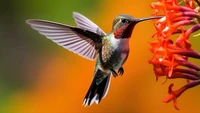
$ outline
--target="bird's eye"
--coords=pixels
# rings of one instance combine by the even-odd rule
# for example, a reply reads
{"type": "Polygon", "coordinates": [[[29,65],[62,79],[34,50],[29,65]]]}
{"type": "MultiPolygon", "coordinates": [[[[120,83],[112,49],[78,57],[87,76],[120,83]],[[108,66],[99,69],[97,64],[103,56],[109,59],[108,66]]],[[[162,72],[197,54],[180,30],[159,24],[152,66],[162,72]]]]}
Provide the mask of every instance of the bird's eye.
{"type": "Polygon", "coordinates": [[[126,19],[121,19],[121,22],[124,23],[128,23],[128,20],[126,19]]]}

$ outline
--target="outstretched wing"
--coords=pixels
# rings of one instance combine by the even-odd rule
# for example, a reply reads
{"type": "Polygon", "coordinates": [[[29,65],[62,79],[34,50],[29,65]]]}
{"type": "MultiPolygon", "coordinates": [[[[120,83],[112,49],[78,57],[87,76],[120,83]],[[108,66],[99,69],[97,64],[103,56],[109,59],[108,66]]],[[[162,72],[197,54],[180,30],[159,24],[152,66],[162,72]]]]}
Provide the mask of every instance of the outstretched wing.
{"type": "Polygon", "coordinates": [[[91,31],[100,35],[106,35],[106,34],[103,30],[90,20],[86,17],[79,13],[75,12],[73,12],[73,16],[75,20],[75,21],[79,28],[85,29],[91,31]]]}
{"type": "Polygon", "coordinates": [[[101,46],[101,36],[95,33],[85,30],[79,28],[73,27],[66,25],[49,21],[43,20],[27,20],[26,22],[34,29],[38,31],[41,34],[45,36],[49,39],[61,46],[75,53],[88,59],[93,60],[95,59],[98,53],[101,46]]]}

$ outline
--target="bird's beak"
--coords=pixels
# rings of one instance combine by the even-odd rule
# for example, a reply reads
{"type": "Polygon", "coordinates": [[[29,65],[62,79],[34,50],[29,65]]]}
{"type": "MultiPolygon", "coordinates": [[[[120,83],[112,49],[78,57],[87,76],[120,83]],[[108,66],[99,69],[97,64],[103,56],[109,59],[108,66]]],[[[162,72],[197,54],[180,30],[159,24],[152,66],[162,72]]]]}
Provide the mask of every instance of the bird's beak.
{"type": "Polygon", "coordinates": [[[143,21],[155,19],[159,19],[163,17],[161,16],[153,16],[146,18],[142,18],[136,19],[137,24],[138,23],[143,21]]]}

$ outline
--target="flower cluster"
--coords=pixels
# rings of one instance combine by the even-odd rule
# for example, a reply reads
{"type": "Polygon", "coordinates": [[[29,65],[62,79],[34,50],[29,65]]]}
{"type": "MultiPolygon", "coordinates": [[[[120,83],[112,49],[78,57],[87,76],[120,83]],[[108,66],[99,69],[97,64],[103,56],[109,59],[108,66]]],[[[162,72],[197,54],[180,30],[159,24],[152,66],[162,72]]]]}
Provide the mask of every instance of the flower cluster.
{"type": "Polygon", "coordinates": [[[151,7],[154,11],[153,15],[158,15],[163,17],[157,21],[153,22],[156,29],[156,33],[154,33],[152,37],[156,37],[158,40],[150,42],[151,47],[150,50],[153,54],[153,57],[148,62],[153,65],[155,76],[157,81],[160,76],[165,76],[167,81],[167,79],[183,78],[187,80],[187,84],[177,90],[173,91],[172,88],[174,84],[171,84],[168,91],[169,95],[162,101],[168,103],[173,100],[174,106],[177,110],[179,109],[176,104],[176,100],[182,93],[188,89],[200,84],[200,66],[194,64],[188,61],[189,58],[193,58],[200,59],[200,54],[194,50],[193,51],[192,45],[189,40],[190,35],[194,32],[200,29],[200,13],[199,2],[191,0],[186,0],[178,2],[177,0],[158,0],[158,2],[152,2],[151,7]]]}

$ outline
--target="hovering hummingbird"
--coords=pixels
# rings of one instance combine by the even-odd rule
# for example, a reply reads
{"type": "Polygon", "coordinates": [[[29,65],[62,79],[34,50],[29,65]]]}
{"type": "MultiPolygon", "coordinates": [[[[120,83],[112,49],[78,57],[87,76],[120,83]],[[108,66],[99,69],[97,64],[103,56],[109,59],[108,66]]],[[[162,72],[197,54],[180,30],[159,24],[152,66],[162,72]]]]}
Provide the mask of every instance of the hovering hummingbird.
{"type": "Polygon", "coordinates": [[[114,77],[118,76],[118,73],[122,76],[124,72],[123,65],[127,59],[129,54],[129,42],[134,26],[138,23],[146,20],[157,19],[162,18],[158,16],[154,16],[147,18],[140,18],[138,19],[126,14],[120,14],[114,19],[112,28],[111,33],[107,34],[93,22],[84,16],[77,12],[73,12],[73,16],[77,25],[77,27],[62,24],[54,22],[43,20],[39,20],[35,19],[27,20],[27,24],[30,24],[32,28],[38,31],[38,32],[59,45],[77,54],[90,60],[94,60],[98,56],[95,68],[93,80],[89,89],[83,101],[83,105],[88,106],[92,105],[95,101],[98,104],[101,100],[101,99],[105,97],[108,91],[110,83],[111,77],[111,73],[114,77]],[[119,71],[117,74],[116,70],[119,71]]]}

